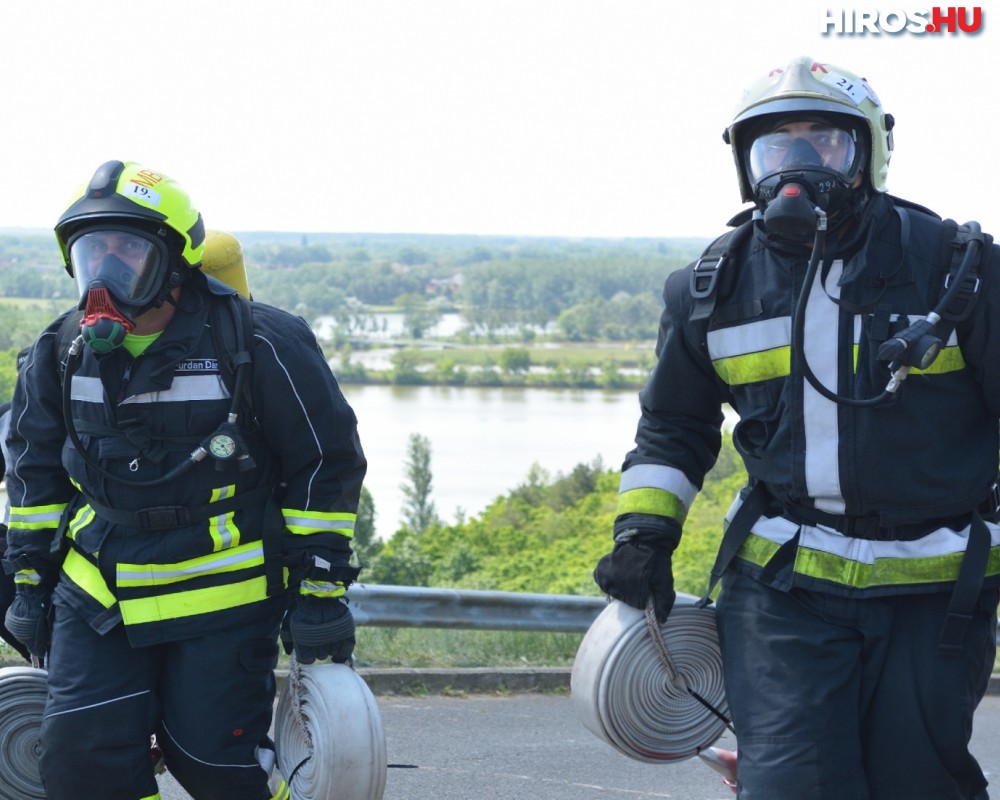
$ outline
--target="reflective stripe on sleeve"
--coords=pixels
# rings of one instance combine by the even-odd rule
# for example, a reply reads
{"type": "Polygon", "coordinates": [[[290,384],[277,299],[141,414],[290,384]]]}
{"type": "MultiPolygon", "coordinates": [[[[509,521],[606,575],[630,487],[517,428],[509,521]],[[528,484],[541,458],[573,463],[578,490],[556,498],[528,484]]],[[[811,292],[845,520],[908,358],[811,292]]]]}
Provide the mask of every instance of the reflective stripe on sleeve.
{"type": "Polygon", "coordinates": [[[289,532],[299,535],[306,535],[325,532],[334,532],[350,538],[353,537],[357,514],[344,512],[325,512],[283,508],[284,523],[289,532]]]}
{"type": "Polygon", "coordinates": [[[16,586],[39,586],[41,582],[39,573],[33,569],[23,569],[14,572],[14,582],[16,586]]]}
{"type": "Polygon", "coordinates": [[[689,481],[682,471],[676,468],[664,465],[636,464],[623,471],[621,475],[617,505],[617,515],[632,513],[650,514],[672,518],[682,523],[697,494],[697,487],[689,481]]]}
{"type": "Polygon", "coordinates": [[[11,507],[9,522],[9,527],[13,529],[28,530],[43,530],[49,528],[56,528],[67,505],[66,503],[37,506],[11,507]]]}
{"type": "Polygon", "coordinates": [[[314,581],[306,579],[301,582],[299,592],[302,595],[314,597],[329,598],[334,598],[345,594],[346,590],[342,583],[314,581]]]}

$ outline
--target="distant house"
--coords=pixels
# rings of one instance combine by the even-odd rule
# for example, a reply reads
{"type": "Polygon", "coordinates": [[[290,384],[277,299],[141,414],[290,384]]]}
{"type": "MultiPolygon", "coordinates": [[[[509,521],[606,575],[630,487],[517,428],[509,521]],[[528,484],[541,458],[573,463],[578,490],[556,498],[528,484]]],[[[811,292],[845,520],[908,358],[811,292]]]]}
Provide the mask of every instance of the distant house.
{"type": "Polygon", "coordinates": [[[429,280],[425,287],[425,294],[445,295],[450,298],[453,299],[464,283],[464,275],[460,272],[447,278],[434,278],[429,280]]]}

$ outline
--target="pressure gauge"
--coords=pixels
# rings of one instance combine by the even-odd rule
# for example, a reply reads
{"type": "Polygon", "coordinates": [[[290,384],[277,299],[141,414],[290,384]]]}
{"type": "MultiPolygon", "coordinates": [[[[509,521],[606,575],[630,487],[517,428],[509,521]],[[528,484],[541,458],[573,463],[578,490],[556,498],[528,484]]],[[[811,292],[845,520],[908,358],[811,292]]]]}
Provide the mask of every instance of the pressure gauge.
{"type": "Polygon", "coordinates": [[[227,434],[221,433],[217,433],[210,438],[208,444],[208,450],[214,458],[221,460],[226,460],[231,458],[236,454],[237,448],[237,444],[233,437],[227,434]]]}

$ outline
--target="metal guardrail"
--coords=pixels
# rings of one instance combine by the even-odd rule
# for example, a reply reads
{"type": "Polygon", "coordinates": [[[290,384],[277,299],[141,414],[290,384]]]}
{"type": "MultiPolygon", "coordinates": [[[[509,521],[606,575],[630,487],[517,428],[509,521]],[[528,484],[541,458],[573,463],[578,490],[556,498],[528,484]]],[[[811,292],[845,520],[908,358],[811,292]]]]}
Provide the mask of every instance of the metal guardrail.
{"type": "Polygon", "coordinates": [[[347,592],[355,622],[360,625],[392,627],[453,628],[518,631],[585,632],[606,604],[604,598],[598,597],[449,589],[402,586],[353,584],[347,592]]]}
{"type": "MultiPolygon", "coordinates": [[[[447,589],[404,586],[353,584],[348,592],[355,623],[369,626],[563,632],[585,633],[606,604],[606,600],[601,597],[447,589]]],[[[697,596],[678,592],[678,602],[690,603],[698,600],[697,596]]],[[[1000,619],[995,640],[1000,647],[1000,619]]]]}

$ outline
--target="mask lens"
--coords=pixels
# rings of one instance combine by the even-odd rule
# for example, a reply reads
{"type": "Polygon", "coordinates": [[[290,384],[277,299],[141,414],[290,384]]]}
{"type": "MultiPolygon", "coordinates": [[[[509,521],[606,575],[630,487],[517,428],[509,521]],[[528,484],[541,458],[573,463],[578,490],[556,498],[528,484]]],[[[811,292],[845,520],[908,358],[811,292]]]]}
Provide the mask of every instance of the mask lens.
{"type": "Polygon", "coordinates": [[[141,305],[151,300],[156,294],[165,276],[167,263],[161,244],[140,234],[117,230],[98,230],[83,234],[74,240],[70,247],[70,258],[74,273],[77,279],[81,297],[87,292],[93,282],[99,280],[119,301],[133,305],[141,305]]]}
{"type": "Polygon", "coordinates": [[[852,131],[819,122],[798,122],[785,125],[771,132],[760,135],[750,144],[749,163],[752,181],[757,183],[767,176],[785,170],[822,167],[835,172],[848,182],[853,176],[856,153],[855,139],[852,131]]]}

